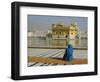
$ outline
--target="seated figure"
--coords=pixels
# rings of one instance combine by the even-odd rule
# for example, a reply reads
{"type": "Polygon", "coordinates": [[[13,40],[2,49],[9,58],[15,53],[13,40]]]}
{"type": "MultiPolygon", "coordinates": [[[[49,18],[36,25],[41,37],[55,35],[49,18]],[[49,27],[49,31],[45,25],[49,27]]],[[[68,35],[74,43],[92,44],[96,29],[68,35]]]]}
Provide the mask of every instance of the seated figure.
{"type": "Polygon", "coordinates": [[[70,61],[74,60],[73,59],[73,49],[72,44],[71,46],[69,43],[68,48],[66,48],[65,53],[63,57],[63,60],[70,61]]]}

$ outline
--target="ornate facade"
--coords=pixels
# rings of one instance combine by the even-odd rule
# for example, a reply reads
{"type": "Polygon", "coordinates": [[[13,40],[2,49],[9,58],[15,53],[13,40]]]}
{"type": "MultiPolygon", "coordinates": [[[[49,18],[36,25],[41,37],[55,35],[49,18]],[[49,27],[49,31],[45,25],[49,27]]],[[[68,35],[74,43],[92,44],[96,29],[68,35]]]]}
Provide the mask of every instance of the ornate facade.
{"type": "Polygon", "coordinates": [[[78,35],[78,28],[76,24],[72,24],[68,26],[64,26],[63,24],[52,24],[52,38],[55,39],[67,39],[67,38],[71,39],[75,39],[78,35]]]}

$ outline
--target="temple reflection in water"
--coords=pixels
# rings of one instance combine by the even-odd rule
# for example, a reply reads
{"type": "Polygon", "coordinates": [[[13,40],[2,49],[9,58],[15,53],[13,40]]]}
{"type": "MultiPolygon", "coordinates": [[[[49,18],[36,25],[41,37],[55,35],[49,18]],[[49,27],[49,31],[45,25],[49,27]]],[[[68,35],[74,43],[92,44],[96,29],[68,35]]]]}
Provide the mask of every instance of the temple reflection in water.
{"type": "Polygon", "coordinates": [[[28,47],[66,47],[68,44],[72,44],[73,47],[78,48],[87,48],[87,39],[83,38],[85,39],[75,39],[77,40],[73,39],[68,40],[62,39],[63,40],[59,39],[45,38],[41,38],[29,37],[28,40],[28,47]]]}
{"type": "Polygon", "coordinates": [[[75,23],[71,24],[68,26],[64,26],[63,24],[59,23],[57,24],[52,24],[51,27],[52,29],[51,30],[47,32],[37,31],[30,33],[30,36],[28,36],[28,47],[64,47],[64,48],[69,44],[71,44],[73,47],[78,48],[76,47],[81,48],[87,48],[87,33],[81,34],[79,30],[79,28],[77,24],[75,23]],[[83,35],[85,34],[85,36],[83,35]]]}

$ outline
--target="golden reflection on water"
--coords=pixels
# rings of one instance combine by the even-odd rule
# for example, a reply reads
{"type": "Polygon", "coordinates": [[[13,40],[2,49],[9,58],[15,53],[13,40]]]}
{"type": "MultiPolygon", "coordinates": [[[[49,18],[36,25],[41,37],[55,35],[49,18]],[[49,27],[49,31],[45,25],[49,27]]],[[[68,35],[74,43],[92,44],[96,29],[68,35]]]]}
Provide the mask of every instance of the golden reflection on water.
{"type": "Polygon", "coordinates": [[[46,47],[44,46],[49,47],[65,47],[69,44],[70,44],[74,47],[87,47],[87,39],[58,39],[44,38],[28,38],[28,47],[46,47]]]}
{"type": "Polygon", "coordinates": [[[68,44],[71,44],[73,47],[78,46],[82,43],[81,42],[80,39],[73,39],[75,40],[71,39],[68,41],[68,44]]]}

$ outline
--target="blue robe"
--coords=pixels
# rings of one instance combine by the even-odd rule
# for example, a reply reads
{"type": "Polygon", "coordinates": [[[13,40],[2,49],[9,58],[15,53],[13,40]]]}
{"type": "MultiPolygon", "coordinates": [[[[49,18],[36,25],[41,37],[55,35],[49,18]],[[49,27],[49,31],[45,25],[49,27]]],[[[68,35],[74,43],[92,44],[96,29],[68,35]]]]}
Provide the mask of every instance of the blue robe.
{"type": "Polygon", "coordinates": [[[73,59],[73,49],[72,45],[68,45],[68,48],[66,48],[65,53],[63,59],[67,61],[72,61],[73,59]]]}

